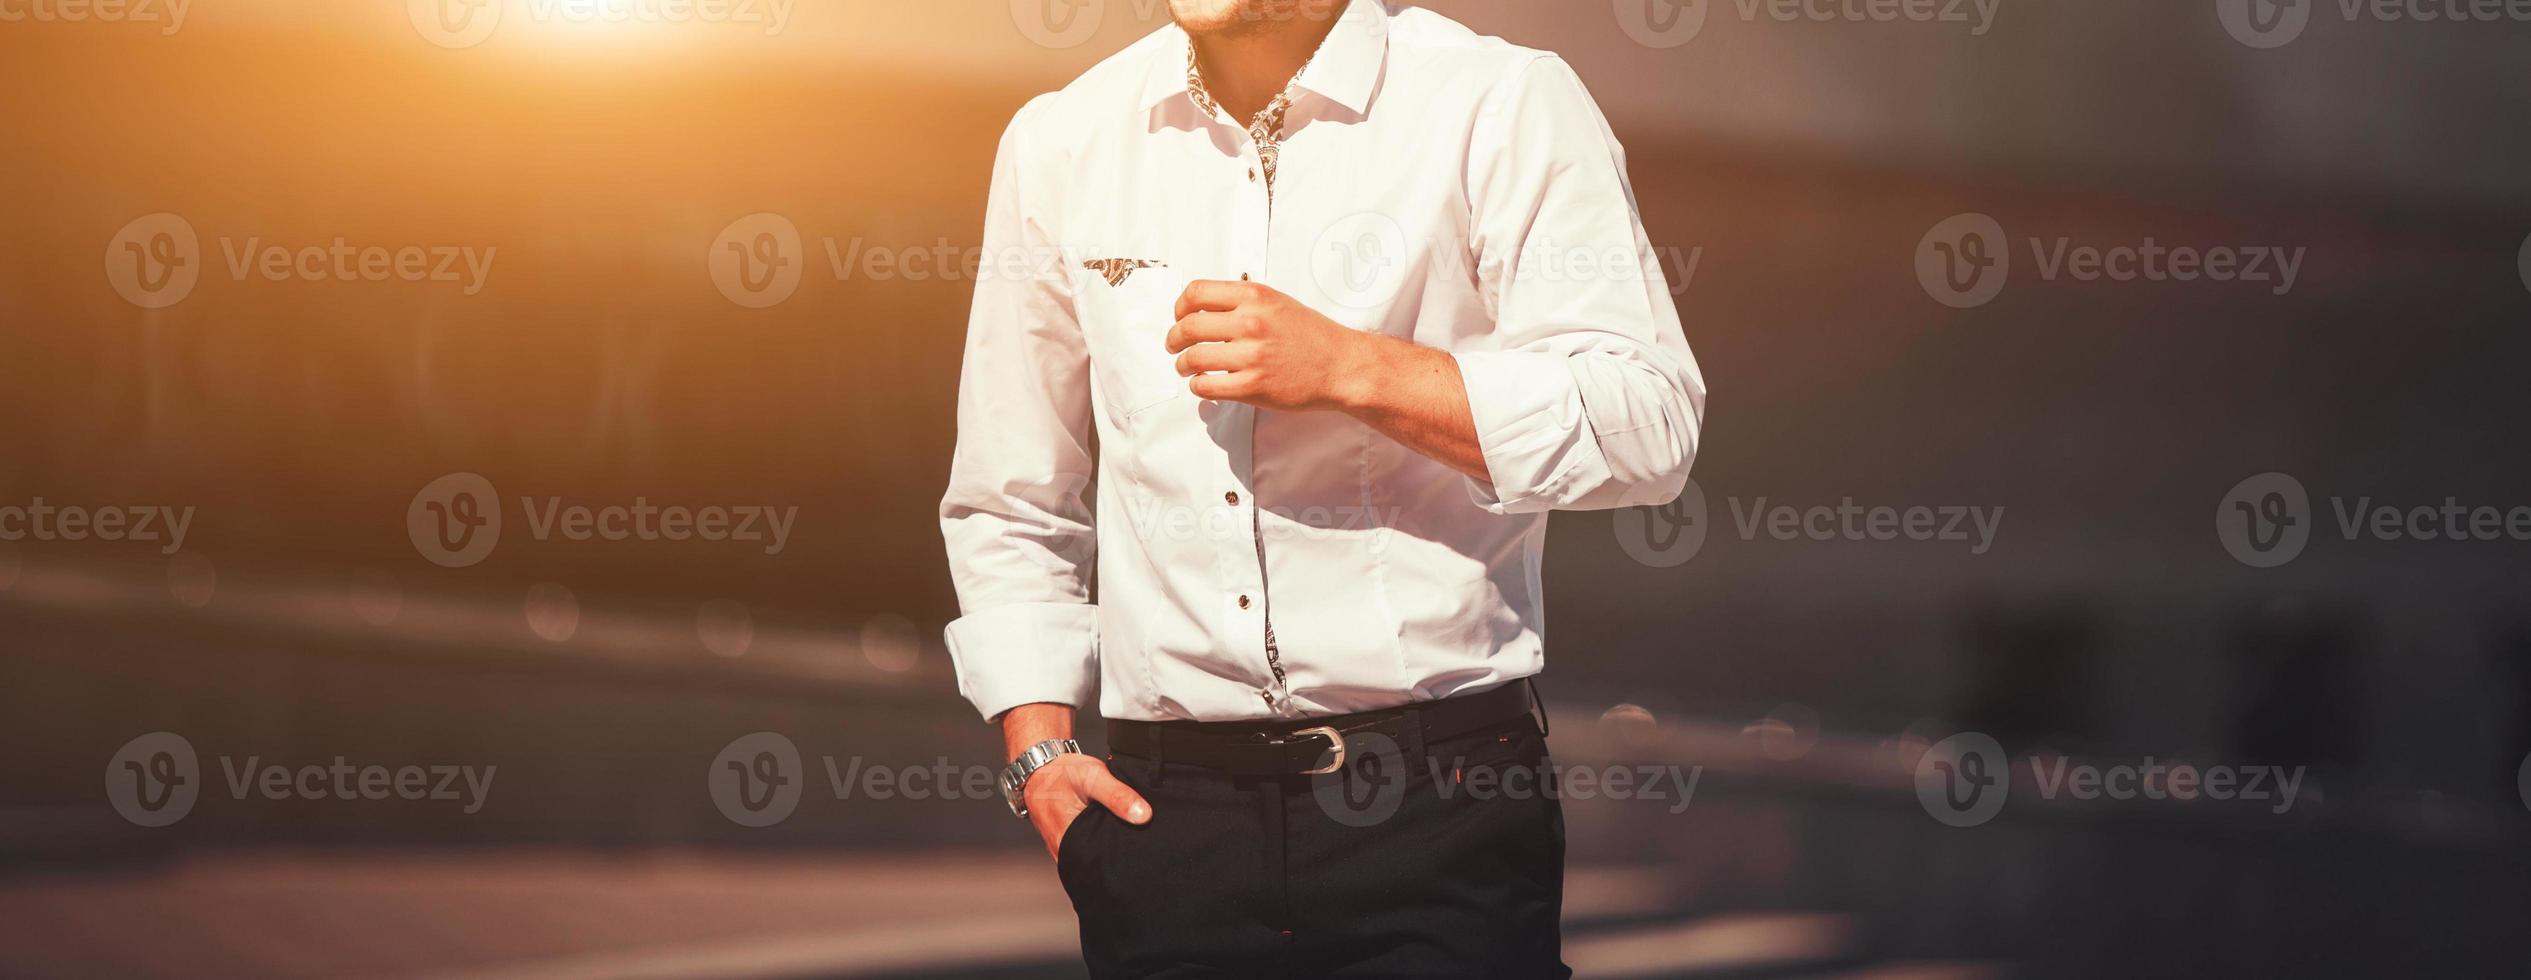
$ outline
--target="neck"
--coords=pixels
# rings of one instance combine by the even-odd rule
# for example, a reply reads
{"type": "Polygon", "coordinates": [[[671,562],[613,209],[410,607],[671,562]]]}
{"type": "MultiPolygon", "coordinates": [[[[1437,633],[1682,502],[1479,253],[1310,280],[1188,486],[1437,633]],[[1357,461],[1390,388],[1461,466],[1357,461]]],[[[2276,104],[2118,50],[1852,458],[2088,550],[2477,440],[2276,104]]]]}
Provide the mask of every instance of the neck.
{"type": "Polygon", "coordinates": [[[1190,34],[1207,93],[1238,123],[1246,124],[1283,90],[1332,30],[1344,5],[1340,3],[1309,3],[1229,29],[1190,34]]]}

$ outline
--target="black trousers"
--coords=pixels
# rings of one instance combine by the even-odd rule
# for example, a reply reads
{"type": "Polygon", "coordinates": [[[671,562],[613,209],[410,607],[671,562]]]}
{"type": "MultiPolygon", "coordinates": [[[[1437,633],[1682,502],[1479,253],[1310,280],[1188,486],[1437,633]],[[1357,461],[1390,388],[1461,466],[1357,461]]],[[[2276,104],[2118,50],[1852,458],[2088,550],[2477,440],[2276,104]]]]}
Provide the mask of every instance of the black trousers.
{"type": "Polygon", "coordinates": [[[1110,769],[1153,804],[1152,821],[1133,827],[1094,804],[1067,829],[1058,847],[1058,872],[1078,914],[1084,958],[1093,978],[1566,978],[1558,935],[1564,859],[1563,821],[1542,733],[1525,717],[1501,727],[1419,747],[1379,738],[1355,739],[1345,771],[1327,776],[1231,776],[1218,770],[1120,756],[1109,759],[1110,769]]]}

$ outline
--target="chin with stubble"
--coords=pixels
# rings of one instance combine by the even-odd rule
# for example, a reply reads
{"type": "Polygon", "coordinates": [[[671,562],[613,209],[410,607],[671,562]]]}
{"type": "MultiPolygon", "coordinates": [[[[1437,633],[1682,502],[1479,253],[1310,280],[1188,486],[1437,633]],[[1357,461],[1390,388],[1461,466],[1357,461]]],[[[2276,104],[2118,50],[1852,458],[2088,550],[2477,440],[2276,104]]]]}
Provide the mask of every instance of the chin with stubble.
{"type": "Polygon", "coordinates": [[[1169,0],[1170,13],[1174,22],[1190,35],[1230,37],[1261,33],[1280,23],[1300,18],[1323,19],[1341,10],[1346,0],[1169,0]]]}

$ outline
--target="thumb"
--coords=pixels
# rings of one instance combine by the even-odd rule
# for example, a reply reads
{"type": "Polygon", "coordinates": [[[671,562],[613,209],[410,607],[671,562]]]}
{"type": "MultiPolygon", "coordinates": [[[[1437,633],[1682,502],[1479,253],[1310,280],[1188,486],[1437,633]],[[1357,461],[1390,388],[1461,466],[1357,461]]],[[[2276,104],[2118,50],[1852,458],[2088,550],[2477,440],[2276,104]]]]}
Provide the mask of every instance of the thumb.
{"type": "Polygon", "coordinates": [[[1132,824],[1140,825],[1148,822],[1152,812],[1149,804],[1129,786],[1101,767],[1097,771],[1085,773],[1087,795],[1113,813],[1132,824]]]}

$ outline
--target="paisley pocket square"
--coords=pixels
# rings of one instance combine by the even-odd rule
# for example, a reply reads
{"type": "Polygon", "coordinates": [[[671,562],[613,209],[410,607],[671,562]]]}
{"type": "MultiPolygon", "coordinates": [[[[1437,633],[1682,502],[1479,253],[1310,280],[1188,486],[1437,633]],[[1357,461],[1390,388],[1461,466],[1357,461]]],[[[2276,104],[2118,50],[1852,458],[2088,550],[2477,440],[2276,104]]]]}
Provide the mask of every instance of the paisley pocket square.
{"type": "Polygon", "coordinates": [[[1134,270],[1143,268],[1165,267],[1165,262],[1146,259],[1105,258],[1084,260],[1083,268],[1098,272],[1111,287],[1121,286],[1134,270]]]}

